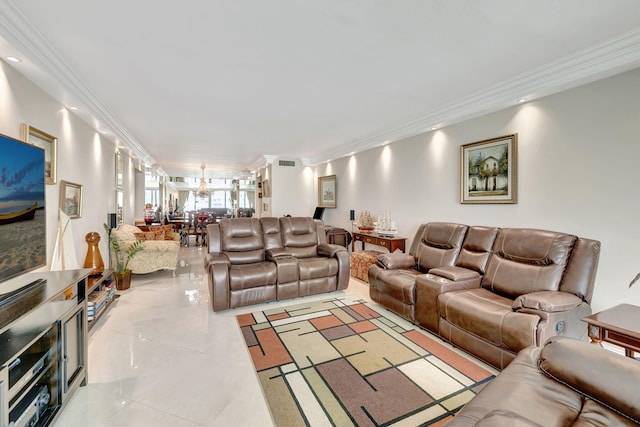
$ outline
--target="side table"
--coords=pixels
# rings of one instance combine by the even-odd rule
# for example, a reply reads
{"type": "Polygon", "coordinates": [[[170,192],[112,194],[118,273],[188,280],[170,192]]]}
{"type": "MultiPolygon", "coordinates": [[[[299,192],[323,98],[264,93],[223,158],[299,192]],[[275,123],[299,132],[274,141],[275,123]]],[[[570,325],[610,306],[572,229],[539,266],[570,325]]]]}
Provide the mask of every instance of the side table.
{"type": "Polygon", "coordinates": [[[393,252],[398,249],[405,253],[405,248],[406,238],[402,237],[388,237],[382,236],[376,233],[369,233],[353,232],[352,251],[355,251],[355,242],[358,241],[362,243],[362,250],[365,250],[365,243],[371,244],[384,247],[391,252],[393,252]]]}
{"type": "Polygon", "coordinates": [[[597,345],[601,345],[602,341],[608,342],[619,346],[625,349],[625,356],[634,358],[634,352],[640,352],[640,307],[629,304],[621,304],[581,319],[588,324],[588,335],[592,343],[597,345]]]}

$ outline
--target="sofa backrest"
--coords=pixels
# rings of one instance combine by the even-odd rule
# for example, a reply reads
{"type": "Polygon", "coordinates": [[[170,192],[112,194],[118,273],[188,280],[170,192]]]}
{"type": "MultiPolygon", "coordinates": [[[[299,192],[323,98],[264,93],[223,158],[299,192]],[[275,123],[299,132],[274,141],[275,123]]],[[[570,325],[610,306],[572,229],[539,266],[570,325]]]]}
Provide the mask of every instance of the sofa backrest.
{"type": "Polygon", "coordinates": [[[542,230],[519,228],[505,228],[499,230],[494,245],[481,286],[508,297],[515,298],[523,294],[541,291],[558,291],[573,248],[577,239],[576,236],[563,233],[542,230]]]}
{"type": "Polygon", "coordinates": [[[220,238],[220,249],[228,258],[232,264],[246,264],[264,261],[264,245],[261,225],[259,218],[224,218],[219,220],[220,238]]]}
{"type": "Polygon", "coordinates": [[[282,238],[283,247],[295,257],[300,258],[312,257],[317,255],[318,235],[318,226],[312,218],[308,217],[283,217],[279,219],[282,238]]]}
{"type": "Polygon", "coordinates": [[[260,219],[262,227],[264,246],[265,250],[283,247],[282,238],[280,230],[280,223],[278,218],[272,217],[265,217],[260,219]]]}
{"type": "Polygon", "coordinates": [[[461,250],[455,265],[476,271],[482,275],[485,271],[499,228],[495,227],[475,226],[470,226],[467,231],[466,235],[463,242],[461,250]]]}
{"type": "Polygon", "coordinates": [[[420,226],[412,243],[410,254],[416,258],[416,265],[420,271],[426,272],[432,268],[454,265],[457,259],[468,228],[468,226],[460,224],[440,222],[432,222],[420,226]]]}
{"type": "Polygon", "coordinates": [[[560,290],[566,292],[574,294],[590,304],[592,298],[599,259],[600,249],[600,241],[583,238],[578,238],[571,253],[565,273],[560,286],[560,290]]]}

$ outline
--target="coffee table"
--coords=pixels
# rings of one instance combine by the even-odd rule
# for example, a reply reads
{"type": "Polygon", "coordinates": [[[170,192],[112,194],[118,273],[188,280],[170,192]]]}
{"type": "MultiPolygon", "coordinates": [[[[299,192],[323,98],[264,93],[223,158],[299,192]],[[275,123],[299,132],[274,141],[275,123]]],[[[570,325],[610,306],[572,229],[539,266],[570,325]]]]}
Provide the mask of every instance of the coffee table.
{"type": "Polygon", "coordinates": [[[588,324],[588,335],[592,343],[601,346],[603,341],[608,342],[623,347],[627,357],[634,357],[634,352],[640,352],[640,307],[629,304],[621,304],[584,318],[582,320],[588,324]]]}

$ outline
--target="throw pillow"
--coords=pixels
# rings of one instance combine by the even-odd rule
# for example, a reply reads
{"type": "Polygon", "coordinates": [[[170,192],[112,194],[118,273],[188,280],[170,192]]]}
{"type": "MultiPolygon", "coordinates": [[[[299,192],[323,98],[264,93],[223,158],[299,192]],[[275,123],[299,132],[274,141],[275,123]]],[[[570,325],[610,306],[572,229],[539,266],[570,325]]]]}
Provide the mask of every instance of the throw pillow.
{"type": "Polygon", "coordinates": [[[134,233],[135,238],[139,240],[164,240],[165,238],[165,232],[161,230],[157,231],[152,231],[146,232],[134,233]]]}

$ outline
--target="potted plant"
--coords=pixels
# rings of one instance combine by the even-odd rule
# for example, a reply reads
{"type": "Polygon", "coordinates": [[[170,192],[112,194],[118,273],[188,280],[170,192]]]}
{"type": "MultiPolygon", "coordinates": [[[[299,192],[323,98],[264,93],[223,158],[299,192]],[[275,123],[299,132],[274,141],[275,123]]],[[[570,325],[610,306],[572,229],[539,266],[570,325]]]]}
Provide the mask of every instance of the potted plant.
{"type": "Polygon", "coordinates": [[[103,224],[108,236],[110,250],[113,254],[115,263],[114,268],[114,275],[116,283],[116,289],[121,290],[125,290],[130,287],[131,275],[131,270],[128,269],[129,262],[136,254],[144,249],[143,245],[143,240],[136,240],[133,244],[126,246],[121,244],[118,239],[112,236],[109,228],[106,223],[103,224]]]}

